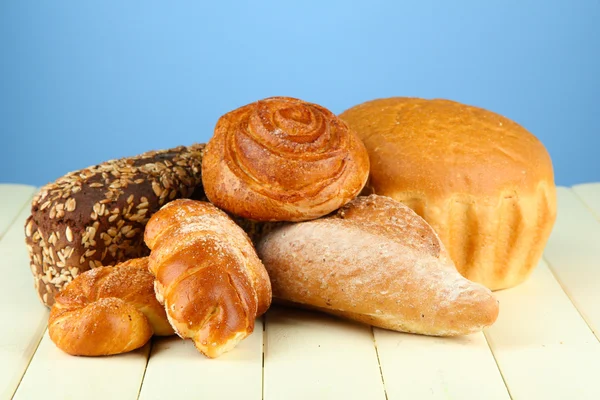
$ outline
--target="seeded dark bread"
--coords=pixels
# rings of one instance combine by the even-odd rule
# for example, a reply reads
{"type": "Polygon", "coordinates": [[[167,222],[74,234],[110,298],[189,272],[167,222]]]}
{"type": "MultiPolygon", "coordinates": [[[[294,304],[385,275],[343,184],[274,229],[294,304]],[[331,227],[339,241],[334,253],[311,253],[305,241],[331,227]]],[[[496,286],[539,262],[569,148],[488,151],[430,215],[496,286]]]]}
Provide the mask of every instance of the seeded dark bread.
{"type": "Polygon", "coordinates": [[[26,242],[30,257],[30,266],[35,279],[35,286],[42,303],[49,307],[54,303],[54,296],[69,282],[79,274],[91,268],[114,265],[125,260],[149,255],[149,250],[143,242],[144,228],[152,214],[169,201],[179,198],[205,199],[201,181],[201,167],[204,144],[195,144],[188,147],[181,146],[171,149],[147,152],[137,156],[113,160],[70,173],[43,187],[32,201],[31,214],[25,224],[26,242]]]}

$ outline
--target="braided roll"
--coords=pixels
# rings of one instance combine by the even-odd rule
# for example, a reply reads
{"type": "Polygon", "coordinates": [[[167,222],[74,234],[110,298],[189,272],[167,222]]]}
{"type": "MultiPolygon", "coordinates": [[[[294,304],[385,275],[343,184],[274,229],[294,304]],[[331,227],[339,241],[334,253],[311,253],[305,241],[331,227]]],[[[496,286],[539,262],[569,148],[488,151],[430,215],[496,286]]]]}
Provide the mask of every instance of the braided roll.
{"type": "Polygon", "coordinates": [[[48,324],[49,335],[52,341],[62,350],[71,355],[88,356],[97,356],[110,355],[128,352],[143,346],[152,335],[167,336],[174,333],[166,317],[165,310],[156,299],[154,292],[154,277],[148,270],[148,258],[144,257],[130,260],[112,267],[99,267],[82,273],[69,283],[65,287],[55,298],[55,302],[52,306],[48,324]]]}
{"type": "Polygon", "coordinates": [[[263,314],[271,304],[271,284],[265,269],[258,257],[250,240],[243,230],[223,212],[210,203],[185,199],[180,199],[167,204],[151,217],[145,229],[145,242],[150,249],[149,268],[156,278],[155,289],[158,300],[164,304],[169,320],[179,337],[192,339],[198,351],[213,359],[232,349],[242,340],[253,332],[255,318],[263,314]]]}
{"type": "Polygon", "coordinates": [[[369,170],[368,154],[362,142],[344,122],[324,107],[289,97],[272,97],[249,104],[223,115],[217,122],[213,136],[206,147],[202,164],[204,190],[209,200],[220,208],[241,217],[257,221],[300,221],[314,219],[330,213],[353,199],[361,190],[367,181],[369,170]]]}

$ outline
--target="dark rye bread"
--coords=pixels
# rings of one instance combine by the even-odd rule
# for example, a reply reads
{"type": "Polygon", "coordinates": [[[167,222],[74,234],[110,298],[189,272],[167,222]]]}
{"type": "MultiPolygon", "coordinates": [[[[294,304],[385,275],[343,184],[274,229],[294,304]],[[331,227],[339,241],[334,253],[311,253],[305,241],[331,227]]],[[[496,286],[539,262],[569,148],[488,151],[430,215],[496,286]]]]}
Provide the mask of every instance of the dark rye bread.
{"type": "Polygon", "coordinates": [[[33,200],[30,215],[25,224],[26,242],[30,257],[30,266],[35,279],[35,286],[42,302],[49,307],[54,303],[54,296],[68,282],[81,273],[95,267],[112,265],[129,259],[148,255],[149,251],[142,240],[145,226],[152,214],[169,201],[179,198],[205,199],[201,181],[201,166],[204,144],[195,144],[188,147],[182,146],[165,150],[147,152],[137,156],[109,161],[77,171],[72,172],[43,187],[33,200]]]}

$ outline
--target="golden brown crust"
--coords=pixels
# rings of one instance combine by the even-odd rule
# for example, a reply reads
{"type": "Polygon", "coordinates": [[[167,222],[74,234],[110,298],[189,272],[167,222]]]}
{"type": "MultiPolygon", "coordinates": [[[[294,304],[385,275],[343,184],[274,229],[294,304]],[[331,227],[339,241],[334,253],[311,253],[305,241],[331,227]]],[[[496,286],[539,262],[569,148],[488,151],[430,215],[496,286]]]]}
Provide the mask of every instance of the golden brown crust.
{"type": "Polygon", "coordinates": [[[332,216],[311,221],[284,225],[276,228],[257,241],[257,250],[271,278],[274,298],[316,309],[346,318],[388,329],[430,335],[449,336],[466,334],[478,331],[494,323],[498,315],[498,302],[487,288],[467,280],[458,273],[436,234],[426,222],[406,206],[383,196],[372,195],[367,197],[361,195],[332,216]]]}
{"type": "Polygon", "coordinates": [[[411,190],[417,193],[426,193],[430,197],[445,197],[458,193],[496,196],[506,190],[517,188],[528,193],[535,192],[540,181],[553,180],[552,162],[544,146],[537,138],[521,126],[507,118],[484,109],[442,99],[430,100],[398,97],[370,101],[356,106],[339,115],[360,137],[369,151],[371,162],[371,173],[369,185],[375,190],[384,193],[392,193],[399,190],[411,190]]]}
{"type": "Polygon", "coordinates": [[[461,274],[494,290],[511,287],[523,282],[538,263],[556,217],[556,197],[552,162],[543,144],[533,135],[514,121],[484,109],[442,99],[431,100],[396,97],[370,101],[351,108],[340,115],[363,141],[369,153],[371,164],[371,172],[365,193],[375,193],[391,197],[406,204],[432,225],[442,240],[461,274]]]}
{"type": "Polygon", "coordinates": [[[72,355],[89,356],[97,356],[117,354],[127,352],[143,346],[153,334],[166,336],[174,333],[167,320],[164,308],[156,300],[154,292],[154,277],[148,270],[148,258],[132,259],[114,267],[99,267],[85,272],[74,279],[55,297],[56,301],[52,307],[48,324],[50,338],[62,350],[72,355]]]}
{"type": "Polygon", "coordinates": [[[203,161],[203,182],[207,197],[217,206],[238,216],[259,221],[297,221],[318,218],[338,208],[356,196],[363,187],[368,177],[369,163],[368,156],[362,143],[346,124],[328,110],[318,105],[287,97],[272,97],[243,106],[222,116],[216,125],[214,135],[207,145],[203,161]]]}
{"type": "Polygon", "coordinates": [[[271,288],[269,278],[248,237],[226,214],[210,203],[190,200],[176,200],[166,205],[150,219],[145,232],[145,242],[151,250],[149,268],[156,277],[156,290],[159,301],[163,302],[169,319],[179,336],[192,339],[200,352],[213,359],[230,350],[253,331],[255,319],[266,311],[271,303],[271,288]]]}

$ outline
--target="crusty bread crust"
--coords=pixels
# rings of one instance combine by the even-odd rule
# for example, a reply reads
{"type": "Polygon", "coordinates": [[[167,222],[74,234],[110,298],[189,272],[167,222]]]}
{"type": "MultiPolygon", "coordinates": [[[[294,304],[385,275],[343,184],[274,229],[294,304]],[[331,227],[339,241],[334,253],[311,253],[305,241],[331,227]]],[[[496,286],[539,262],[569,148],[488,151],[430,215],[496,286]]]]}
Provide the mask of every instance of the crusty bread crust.
{"type": "Polygon", "coordinates": [[[411,209],[387,197],[373,195],[358,197],[331,216],[311,221],[278,226],[257,240],[257,250],[271,278],[274,298],[303,305],[364,323],[393,330],[431,335],[460,335],[478,331],[495,322],[499,310],[498,303],[491,291],[481,285],[469,281],[458,273],[439,239],[431,227],[411,209]]]}

